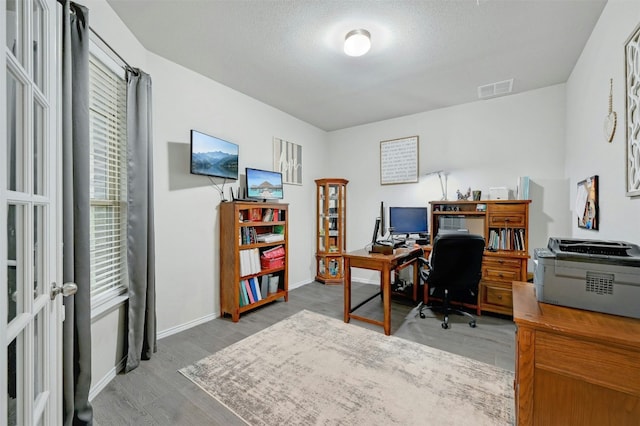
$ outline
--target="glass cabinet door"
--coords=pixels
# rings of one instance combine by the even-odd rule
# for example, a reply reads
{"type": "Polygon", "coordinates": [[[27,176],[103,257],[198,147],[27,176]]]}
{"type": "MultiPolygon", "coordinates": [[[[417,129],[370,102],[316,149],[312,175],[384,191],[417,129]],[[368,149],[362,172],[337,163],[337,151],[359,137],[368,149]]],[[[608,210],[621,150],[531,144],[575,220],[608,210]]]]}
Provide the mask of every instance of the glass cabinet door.
{"type": "Polygon", "coordinates": [[[343,179],[316,179],[317,189],[317,216],[316,279],[326,284],[330,283],[335,284],[341,283],[343,278],[343,262],[342,255],[346,246],[346,185],[348,181],[343,179]]]}

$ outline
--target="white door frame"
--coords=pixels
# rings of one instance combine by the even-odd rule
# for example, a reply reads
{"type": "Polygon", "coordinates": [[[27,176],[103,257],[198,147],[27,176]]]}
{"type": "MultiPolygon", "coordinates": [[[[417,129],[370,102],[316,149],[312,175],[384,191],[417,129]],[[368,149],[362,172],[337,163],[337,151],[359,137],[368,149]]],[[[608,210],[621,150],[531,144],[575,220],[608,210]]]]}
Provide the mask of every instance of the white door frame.
{"type": "MultiPolygon", "coordinates": [[[[0,101],[4,107],[0,115],[0,241],[0,342],[5,343],[0,353],[0,387],[5,396],[8,391],[8,346],[16,338],[16,360],[17,396],[11,412],[17,413],[11,419],[19,424],[57,425],[62,423],[62,297],[57,297],[52,301],[49,296],[51,282],[62,284],[61,228],[61,171],[59,165],[61,160],[59,114],[59,80],[58,27],[60,7],[55,0],[0,0],[0,22],[4,23],[0,36],[0,101]],[[16,167],[21,185],[10,191],[7,176],[8,160],[7,80],[10,73],[23,89],[18,95],[18,114],[21,118],[17,134],[23,145],[19,146],[16,167]],[[18,273],[16,298],[17,312],[7,325],[9,312],[8,279],[8,219],[9,205],[15,205],[17,234],[16,267],[18,273]],[[22,9],[19,27],[18,46],[28,46],[18,50],[17,59],[8,51],[6,37],[7,9],[16,4],[22,9]],[[42,70],[42,77],[37,84],[34,80],[38,70],[42,70]],[[40,182],[39,189],[34,192],[35,182],[40,182]],[[42,140],[40,147],[33,140],[42,140]],[[39,58],[34,52],[43,52],[39,58]],[[36,108],[43,115],[36,115],[36,108]]],[[[4,396],[0,400],[0,424],[6,424],[9,416],[9,398],[4,396]]]]}

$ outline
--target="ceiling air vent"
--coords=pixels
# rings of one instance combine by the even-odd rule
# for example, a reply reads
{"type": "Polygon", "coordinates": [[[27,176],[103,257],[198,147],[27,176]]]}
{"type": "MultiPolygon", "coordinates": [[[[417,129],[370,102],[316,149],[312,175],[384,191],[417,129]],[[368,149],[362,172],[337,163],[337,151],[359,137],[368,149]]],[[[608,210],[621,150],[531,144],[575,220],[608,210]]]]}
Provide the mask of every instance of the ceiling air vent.
{"type": "Polygon", "coordinates": [[[481,86],[478,87],[478,95],[480,99],[484,99],[491,98],[508,94],[512,92],[513,84],[513,79],[512,79],[502,81],[481,86]]]}

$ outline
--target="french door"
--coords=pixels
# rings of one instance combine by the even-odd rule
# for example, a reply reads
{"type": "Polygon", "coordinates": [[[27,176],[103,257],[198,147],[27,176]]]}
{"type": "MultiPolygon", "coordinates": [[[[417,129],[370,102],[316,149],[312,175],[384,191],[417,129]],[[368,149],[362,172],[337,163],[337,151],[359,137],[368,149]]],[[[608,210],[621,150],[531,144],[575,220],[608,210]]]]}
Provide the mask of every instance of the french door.
{"type": "Polygon", "coordinates": [[[4,50],[0,60],[1,72],[0,97],[7,110],[0,115],[0,299],[0,342],[4,343],[0,358],[0,384],[7,395],[0,398],[0,424],[15,425],[61,425],[62,414],[61,381],[61,334],[62,308],[61,297],[52,297],[52,284],[61,282],[61,221],[58,179],[60,155],[57,119],[58,63],[57,54],[57,7],[55,0],[1,0],[0,21],[4,24],[0,37],[4,50]]]}

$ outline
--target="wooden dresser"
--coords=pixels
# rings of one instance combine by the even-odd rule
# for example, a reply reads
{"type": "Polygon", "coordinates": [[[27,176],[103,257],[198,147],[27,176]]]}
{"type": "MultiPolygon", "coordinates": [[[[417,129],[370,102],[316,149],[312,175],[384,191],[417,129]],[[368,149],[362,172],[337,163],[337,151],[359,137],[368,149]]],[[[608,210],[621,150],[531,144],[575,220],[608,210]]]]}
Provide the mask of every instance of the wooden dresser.
{"type": "Polygon", "coordinates": [[[617,425],[640,425],[640,320],[536,302],[534,284],[522,282],[513,282],[513,306],[514,320],[517,326],[515,382],[516,425],[617,425]]]}

